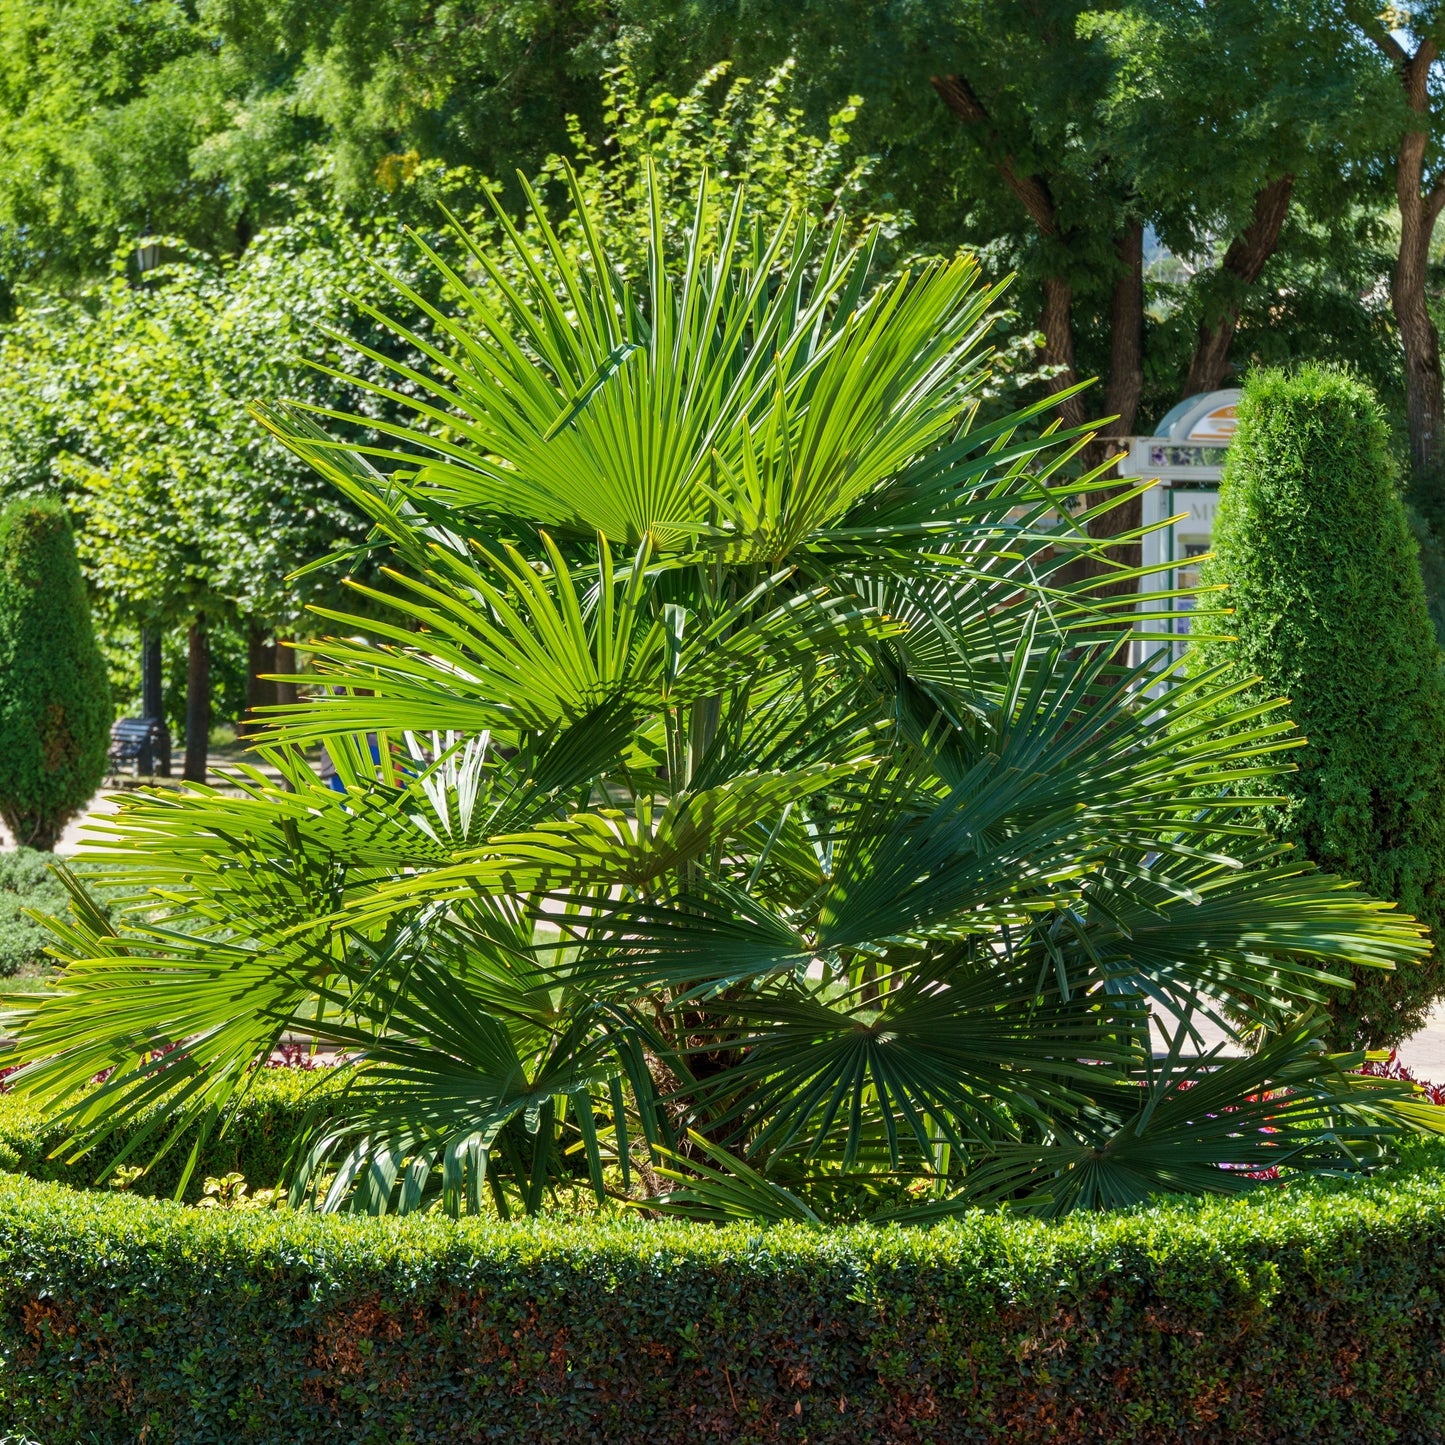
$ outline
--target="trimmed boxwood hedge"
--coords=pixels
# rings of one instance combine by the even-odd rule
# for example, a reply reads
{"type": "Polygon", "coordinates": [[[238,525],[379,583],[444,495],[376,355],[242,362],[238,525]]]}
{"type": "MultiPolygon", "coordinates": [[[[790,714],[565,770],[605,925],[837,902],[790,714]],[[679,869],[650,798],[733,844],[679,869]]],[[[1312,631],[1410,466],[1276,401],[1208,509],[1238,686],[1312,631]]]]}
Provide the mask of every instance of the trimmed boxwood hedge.
{"type": "Polygon", "coordinates": [[[650,1222],[539,1221],[524,1225],[211,1212],[16,1178],[0,1180],[0,1415],[15,1438],[45,1442],[471,1442],[808,1442],[1037,1442],[1439,1441],[1445,1433],[1445,1164],[1438,1150],[1371,1182],[1263,1191],[1240,1201],[1164,1204],[1127,1215],[1078,1217],[1054,1226],[984,1214],[925,1231],[709,1228],[650,1222]]]}
{"type": "MultiPolygon", "coordinates": [[[[327,1072],[294,1068],[261,1070],[223,1134],[213,1135],[204,1144],[186,1192],[187,1200],[199,1199],[205,1176],[241,1172],[253,1188],[271,1187],[279,1180],[292,1137],[315,1098],[315,1089],[326,1087],[327,1072]]],[[[103,1167],[129,1142],[130,1132],[122,1132],[97,1155],[67,1164],[65,1156],[51,1157],[64,1142],[67,1133],[21,1098],[0,1094],[0,1170],[85,1187],[93,1183],[103,1167]]],[[[174,1192],[195,1134],[192,1130],[151,1169],[129,1186],[132,1193],[167,1197],[174,1192]]],[[[138,1151],[130,1163],[143,1164],[150,1160],[154,1145],[138,1151]]]]}

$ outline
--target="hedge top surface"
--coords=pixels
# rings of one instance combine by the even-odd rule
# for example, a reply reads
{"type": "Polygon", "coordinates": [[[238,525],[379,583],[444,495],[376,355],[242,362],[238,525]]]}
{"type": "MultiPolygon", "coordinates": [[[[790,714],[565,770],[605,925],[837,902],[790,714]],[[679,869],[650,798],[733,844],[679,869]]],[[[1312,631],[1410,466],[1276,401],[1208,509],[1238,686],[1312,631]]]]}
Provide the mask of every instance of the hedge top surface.
{"type": "Polygon", "coordinates": [[[451,1274],[485,1258],[515,1267],[553,1265],[575,1269],[631,1261],[661,1270],[675,1264],[766,1266],[767,1261],[853,1261],[880,1269],[912,1265],[964,1265],[995,1283],[1035,1276],[1040,1268],[1072,1269],[1091,1261],[1116,1268],[1127,1254],[1158,1260],[1228,1247],[1327,1249],[1330,1239],[1418,1222],[1422,1229],[1445,1223],[1445,1145],[1424,1144],[1410,1148],[1407,1162],[1369,1178],[1350,1181],[1304,1181],[1230,1198],[1169,1198],[1141,1208],[1106,1214],[1077,1214],[1053,1223],[984,1210],[919,1229],[857,1225],[833,1228],[796,1224],[715,1226],[634,1216],[602,1217],[552,1215],[512,1221],[427,1215],[373,1217],[274,1211],[207,1210],[110,1191],[88,1191],[0,1172],[0,1242],[22,1229],[34,1244],[82,1234],[109,1247],[214,1252],[216,1256],[321,1268],[344,1262],[451,1274]]]}

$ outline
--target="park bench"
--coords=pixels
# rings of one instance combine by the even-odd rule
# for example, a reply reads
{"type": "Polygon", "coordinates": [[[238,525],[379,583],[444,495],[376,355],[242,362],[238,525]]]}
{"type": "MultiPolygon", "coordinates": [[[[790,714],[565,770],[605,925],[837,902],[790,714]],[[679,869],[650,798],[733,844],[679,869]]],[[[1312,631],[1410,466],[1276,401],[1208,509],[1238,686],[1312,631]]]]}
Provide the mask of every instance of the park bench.
{"type": "Polygon", "coordinates": [[[159,719],[121,718],[112,725],[110,736],[109,764],[112,779],[118,779],[122,768],[133,764],[136,776],[152,776],[169,770],[170,739],[164,723],[159,719]]]}

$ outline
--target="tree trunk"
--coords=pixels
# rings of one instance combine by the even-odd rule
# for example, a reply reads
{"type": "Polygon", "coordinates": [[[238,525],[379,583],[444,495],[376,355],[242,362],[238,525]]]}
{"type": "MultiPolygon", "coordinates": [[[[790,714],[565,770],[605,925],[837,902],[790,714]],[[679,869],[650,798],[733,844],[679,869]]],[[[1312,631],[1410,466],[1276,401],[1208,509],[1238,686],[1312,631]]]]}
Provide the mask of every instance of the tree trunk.
{"type": "MultiPolygon", "coordinates": [[[[1085,461],[1091,468],[1102,465],[1120,452],[1119,441],[1133,434],[1142,390],[1144,305],[1142,222],[1129,222],[1116,240],[1118,267],[1110,307],[1110,363],[1105,395],[1106,412],[1114,417],[1101,427],[1099,436],[1085,452],[1085,461]]],[[[1142,502],[1136,497],[1089,520],[1089,535],[1106,539],[1138,529],[1142,522],[1142,502]]],[[[1109,560],[1119,566],[1133,568],[1141,565],[1141,543],[1134,540],[1108,549],[1109,560]]],[[[1099,505],[1133,485],[1106,487],[1088,495],[1089,506],[1099,505]]],[[[1101,596],[1136,590],[1138,583],[1132,580],[1099,588],[1101,596]]],[[[1079,575],[1105,575],[1109,568],[1086,559],[1079,575]]],[[[1114,476],[1112,466],[1104,479],[1114,476]]]]}
{"type": "MultiPolygon", "coordinates": [[[[1426,195],[1423,190],[1425,154],[1429,136],[1423,126],[1402,137],[1396,168],[1396,189],[1400,215],[1400,244],[1390,293],[1404,353],[1407,420],[1411,465],[1416,477],[1434,488],[1441,457],[1441,428],[1445,405],[1438,332],[1427,304],[1428,261],[1434,227],[1445,198],[1445,188],[1438,184],[1426,195]]],[[[1406,68],[1405,81],[1407,96],[1412,94],[1411,73],[1426,51],[1424,46],[1406,68]]],[[[1418,107],[1412,99],[1412,108],[1423,114],[1428,101],[1422,92],[1418,107]]]]}
{"type": "Polygon", "coordinates": [[[1406,406],[1411,465],[1417,487],[1427,488],[1433,511],[1439,506],[1442,418],[1445,414],[1445,385],[1442,380],[1438,333],[1427,305],[1428,256],[1434,227],[1445,201],[1445,180],[1437,181],[1426,192],[1425,164],[1430,143],[1430,74],[1441,52],[1435,38],[1422,38],[1412,56],[1381,15],[1363,23],[1369,38],[1396,69],[1413,122],[1401,138],[1396,164],[1395,185],[1401,225],[1399,249],[1391,287],[1392,307],[1400,330],[1405,362],[1406,406]]]}
{"type": "Polygon", "coordinates": [[[1408,220],[1402,206],[1400,250],[1392,281],[1392,301],[1401,336],[1405,363],[1406,409],[1411,465],[1417,479],[1431,483],[1440,468],[1442,414],[1445,410],[1438,332],[1427,307],[1426,280],[1430,239],[1434,218],[1408,220]]]}
{"type": "MultiPolygon", "coordinates": [[[[1054,199],[1046,177],[1020,172],[1013,155],[969,81],[959,74],[932,77],[931,84],[951,113],[978,133],[983,151],[1006,185],[1013,191],[1044,240],[1058,240],[1060,236],[1054,199]]],[[[1044,339],[1041,361],[1059,370],[1046,383],[1053,392],[1065,390],[1077,383],[1072,317],[1072,285],[1065,276],[1053,275],[1043,277],[1044,301],[1040,324],[1044,339]]],[[[1060,402],[1059,412],[1066,427],[1082,426],[1086,419],[1082,400],[1076,395],[1060,402]]]]}
{"type": "MultiPolygon", "coordinates": [[[[1064,391],[1077,383],[1072,322],[1072,287],[1067,280],[1059,277],[1046,277],[1043,281],[1044,302],[1040,324],[1044,342],[1040,358],[1043,363],[1058,370],[1045,383],[1052,392],[1064,391]]],[[[1059,402],[1058,411],[1065,427],[1073,428],[1082,426],[1087,422],[1082,397],[1076,393],[1059,402]]]]}
{"type": "Polygon", "coordinates": [[[184,779],[191,782],[205,783],[207,774],[207,760],[210,726],[210,669],[209,642],[204,615],[200,615],[190,627],[188,635],[188,663],[184,779]]]}
{"type": "Polygon", "coordinates": [[[268,719],[260,709],[276,704],[277,699],[277,685],[268,675],[276,671],[276,645],[268,636],[266,630],[254,622],[248,630],[247,647],[248,652],[246,712],[242,728],[243,737],[253,738],[263,729],[268,719]]]}
{"type": "MultiPolygon", "coordinates": [[[[293,648],[284,640],[278,637],[275,646],[275,671],[279,674],[295,675],[296,670],[296,654],[293,648]]],[[[276,684],[276,700],[279,705],[294,706],[298,700],[297,685],[293,682],[281,681],[276,684]]]]}
{"type": "Polygon", "coordinates": [[[1220,266],[1220,288],[1199,327],[1195,347],[1182,396],[1200,394],[1221,388],[1228,374],[1230,352],[1246,290],[1255,284],[1269,258],[1274,254],[1290,203],[1294,181],[1293,175],[1287,173],[1264,185],[1255,195],[1251,222],[1231,243],[1220,266]]]}
{"type": "MultiPolygon", "coordinates": [[[[1119,452],[1118,441],[1133,434],[1142,390],[1144,302],[1143,271],[1143,225],[1137,221],[1129,223],[1115,241],[1118,266],[1110,304],[1110,360],[1105,392],[1105,413],[1113,418],[1102,425],[1085,458],[1090,467],[1101,465],[1119,452]]],[[[1097,519],[1099,529],[1092,534],[1109,537],[1139,524],[1137,518],[1132,522],[1119,520],[1117,511],[1097,519]]],[[[1109,492],[1090,493],[1090,505],[1102,501],[1109,492]]],[[[1122,510],[1138,512],[1137,503],[1122,510]]]]}

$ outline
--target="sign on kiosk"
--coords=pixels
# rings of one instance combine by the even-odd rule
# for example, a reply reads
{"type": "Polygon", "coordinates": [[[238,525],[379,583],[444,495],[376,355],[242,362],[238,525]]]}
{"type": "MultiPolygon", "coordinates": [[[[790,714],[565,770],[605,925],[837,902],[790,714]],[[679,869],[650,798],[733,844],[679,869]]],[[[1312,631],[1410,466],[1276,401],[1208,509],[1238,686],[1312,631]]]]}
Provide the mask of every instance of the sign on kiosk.
{"type": "MultiPolygon", "coordinates": [[[[1117,466],[1120,476],[1157,479],[1142,497],[1143,522],[1147,527],[1173,518],[1171,523],[1147,534],[1142,541],[1143,565],[1168,567],[1145,584],[1171,590],[1197,583],[1199,559],[1209,550],[1225,453],[1234,433],[1239,389],[1228,389],[1188,398],[1174,407],[1161,421],[1157,435],[1129,438],[1129,451],[1117,466]]],[[[1168,628],[1181,639],[1174,648],[1181,653],[1189,626],[1190,598],[1179,598],[1174,601],[1175,618],[1168,628]]]]}

